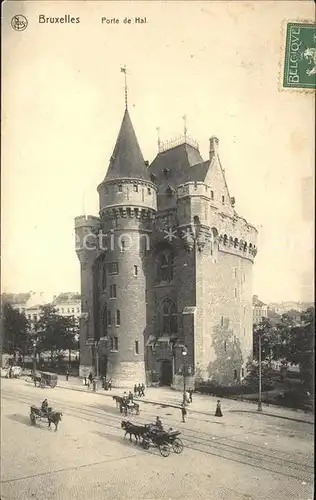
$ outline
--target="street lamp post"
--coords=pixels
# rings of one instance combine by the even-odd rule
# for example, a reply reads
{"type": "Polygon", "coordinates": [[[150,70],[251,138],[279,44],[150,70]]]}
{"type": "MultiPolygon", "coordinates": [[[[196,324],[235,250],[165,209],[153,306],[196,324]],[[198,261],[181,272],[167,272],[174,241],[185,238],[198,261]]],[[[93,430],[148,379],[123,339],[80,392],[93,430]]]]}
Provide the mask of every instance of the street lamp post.
{"type": "Polygon", "coordinates": [[[261,350],[261,333],[259,330],[258,339],[259,359],[258,361],[259,365],[259,387],[258,402],[258,406],[257,411],[260,412],[262,411],[262,369],[261,350]]]}
{"type": "Polygon", "coordinates": [[[182,348],[183,362],[183,404],[185,404],[186,400],[186,363],[187,349],[184,345],[182,348]]]}
{"type": "Polygon", "coordinates": [[[37,341],[33,340],[33,373],[35,377],[36,371],[36,342],[37,341]]]}

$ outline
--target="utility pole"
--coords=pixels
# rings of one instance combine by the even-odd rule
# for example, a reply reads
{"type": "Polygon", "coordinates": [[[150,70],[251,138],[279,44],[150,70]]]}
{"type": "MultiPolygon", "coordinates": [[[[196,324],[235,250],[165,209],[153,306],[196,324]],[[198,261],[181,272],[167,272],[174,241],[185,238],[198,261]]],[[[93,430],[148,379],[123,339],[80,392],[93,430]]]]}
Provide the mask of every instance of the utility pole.
{"type": "Polygon", "coordinates": [[[183,362],[183,404],[185,404],[186,398],[186,363],[187,349],[184,345],[182,348],[183,362]]]}

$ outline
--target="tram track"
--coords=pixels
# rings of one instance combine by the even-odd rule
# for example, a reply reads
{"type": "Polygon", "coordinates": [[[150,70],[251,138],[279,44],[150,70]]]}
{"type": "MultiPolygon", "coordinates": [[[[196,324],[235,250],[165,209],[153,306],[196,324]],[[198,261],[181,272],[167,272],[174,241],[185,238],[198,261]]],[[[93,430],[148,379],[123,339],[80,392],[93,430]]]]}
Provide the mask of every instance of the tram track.
{"type": "MultiPolygon", "coordinates": [[[[233,440],[233,436],[217,436],[201,431],[186,427],[183,433],[183,440],[185,447],[199,453],[203,453],[210,456],[216,456],[277,474],[293,478],[311,482],[313,475],[313,466],[309,465],[305,462],[301,462],[289,459],[287,454],[283,452],[277,452],[270,448],[258,450],[258,446],[248,443],[233,440]]],[[[64,402],[50,397],[50,403],[54,406],[58,407],[64,414],[68,414],[73,417],[100,425],[104,430],[104,426],[121,432],[120,425],[122,418],[121,414],[115,415],[111,414],[106,408],[113,410],[116,408],[108,405],[83,405],[79,407],[76,405],[68,402],[64,402]]],[[[13,395],[10,391],[2,390],[2,398],[14,402],[18,401],[28,406],[35,403],[31,396],[23,395],[13,395]]],[[[137,416],[137,421],[141,424],[148,423],[149,418],[141,416],[137,416]]],[[[176,426],[178,421],[169,417],[170,425],[176,426]]],[[[150,413],[142,409],[142,415],[150,415],[150,413]]],[[[246,436],[258,434],[255,432],[248,432],[246,436]]]]}

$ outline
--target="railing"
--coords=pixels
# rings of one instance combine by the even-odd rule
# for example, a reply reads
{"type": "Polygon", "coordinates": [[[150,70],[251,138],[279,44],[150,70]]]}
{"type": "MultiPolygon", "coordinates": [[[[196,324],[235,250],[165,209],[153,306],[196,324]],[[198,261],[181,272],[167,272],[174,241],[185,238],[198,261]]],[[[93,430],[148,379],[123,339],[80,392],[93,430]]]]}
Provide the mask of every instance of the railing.
{"type": "Polygon", "coordinates": [[[199,150],[199,146],[198,142],[189,136],[180,136],[170,141],[168,141],[160,142],[158,149],[159,152],[163,152],[169,149],[171,149],[178,146],[183,144],[187,144],[193,147],[198,150],[199,150]]]}

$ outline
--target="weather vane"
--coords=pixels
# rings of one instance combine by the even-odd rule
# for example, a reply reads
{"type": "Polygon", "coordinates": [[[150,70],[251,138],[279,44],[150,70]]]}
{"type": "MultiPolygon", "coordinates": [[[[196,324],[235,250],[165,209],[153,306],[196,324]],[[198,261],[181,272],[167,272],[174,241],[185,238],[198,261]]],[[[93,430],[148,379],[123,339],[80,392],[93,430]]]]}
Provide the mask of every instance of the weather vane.
{"type": "Polygon", "coordinates": [[[184,138],[186,142],[187,134],[187,116],[185,115],[183,116],[184,126],[184,138]]]}
{"type": "Polygon", "coordinates": [[[158,127],[156,128],[158,135],[158,142],[157,140],[158,144],[158,150],[160,150],[161,143],[160,136],[160,127],[158,127]]]}
{"type": "Polygon", "coordinates": [[[126,65],[123,67],[121,67],[121,72],[124,73],[125,79],[125,107],[127,110],[128,104],[128,95],[127,78],[127,70],[126,65]]]}

